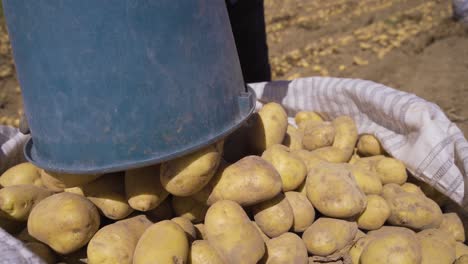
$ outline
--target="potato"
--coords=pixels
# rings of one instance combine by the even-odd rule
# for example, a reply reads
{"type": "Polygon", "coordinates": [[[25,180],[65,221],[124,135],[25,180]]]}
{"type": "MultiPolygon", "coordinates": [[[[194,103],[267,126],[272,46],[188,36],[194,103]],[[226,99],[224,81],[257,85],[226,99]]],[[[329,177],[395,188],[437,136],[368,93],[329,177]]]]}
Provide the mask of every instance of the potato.
{"type": "Polygon", "coordinates": [[[447,214],[443,214],[443,218],[440,226],[439,229],[447,232],[451,234],[457,241],[464,242],[465,240],[465,232],[463,224],[461,220],[457,214],[455,213],[445,213],[447,214]]]}
{"type": "Polygon", "coordinates": [[[147,228],[139,240],[134,251],[133,264],[138,264],[155,263],[156,259],[160,263],[186,263],[189,252],[189,243],[186,235],[183,229],[179,225],[172,221],[164,220],[154,224],[147,228]]]}
{"type": "Polygon", "coordinates": [[[55,192],[62,192],[65,188],[69,188],[79,186],[86,184],[95,180],[101,176],[100,174],[87,175],[73,174],[59,173],[55,172],[47,171],[40,169],[40,173],[43,184],[46,188],[55,192]]]}
{"type": "Polygon", "coordinates": [[[463,243],[459,242],[456,242],[455,246],[456,256],[457,259],[462,256],[464,255],[468,255],[468,246],[463,243]]]}
{"type": "Polygon", "coordinates": [[[251,222],[255,227],[260,234],[264,242],[266,242],[270,240],[270,239],[260,228],[255,221],[251,221],[251,222]]]}
{"type": "Polygon", "coordinates": [[[412,230],[410,229],[405,227],[391,226],[383,226],[379,229],[370,231],[366,234],[369,236],[377,237],[383,235],[395,233],[404,233],[409,236],[414,236],[417,234],[412,230]]]}
{"type": "Polygon", "coordinates": [[[388,222],[393,225],[402,226],[420,230],[430,228],[435,228],[439,227],[442,221],[442,213],[440,208],[435,202],[420,194],[408,193],[403,191],[403,192],[396,195],[390,195],[383,193],[384,197],[389,205],[391,212],[388,222]]]}
{"type": "Polygon", "coordinates": [[[289,148],[291,151],[303,149],[303,142],[302,144],[303,137],[303,133],[300,131],[295,127],[291,125],[288,125],[287,128],[286,134],[283,140],[282,144],[289,148]]]}
{"type": "Polygon", "coordinates": [[[160,180],[160,165],[146,167],[125,171],[125,188],[126,198],[128,199],[128,203],[133,209],[141,211],[147,211],[156,208],[169,194],[163,187],[160,180]]]}
{"type": "Polygon", "coordinates": [[[125,195],[124,174],[120,173],[113,173],[111,174],[107,174],[94,181],[87,184],[81,187],[85,195],[99,210],[103,215],[110,219],[117,220],[125,218],[133,212],[133,210],[128,203],[125,195]]]}
{"type": "Polygon", "coordinates": [[[351,156],[349,155],[344,151],[336,147],[330,146],[326,147],[325,147],[317,149],[311,152],[312,154],[321,159],[331,163],[343,163],[348,162],[351,156]]]}
{"type": "Polygon", "coordinates": [[[356,223],[337,219],[321,217],[317,220],[303,233],[302,238],[305,243],[307,249],[310,254],[322,256],[328,256],[348,245],[354,238],[358,229],[356,223]]]}
{"type": "Polygon", "coordinates": [[[197,233],[195,228],[193,224],[186,218],[180,217],[176,217],[170,220],[178,224],[184,231],[187,236],[189,243],[197,239],[197,233]]]}
{"type": "Polygon", "coordinates": [[[365,134],[360,136],[357,144],[357,148],[359,155],[366,156],[373,156],[380,155],[384,154],[384,151],[379,141],[375,136],[367,134],[365,134]]]}
{"type": "Polygon", "coordinates": [[[171,199],[167,198],[160,204],[155,208],[149,211],[146,211],[145,213],[149,219],[153,222],[156,222],[164,220],[169,220],[175,216],[173,210],[171,206],[170,200],[171,199]]]}
{"type": "Polygon", "coordinates": [[[367,195],[367,206],[363,213],[357,218],[357,223],[359,228],[366,230],[373,230],[378,229],[383,226],[385,222],[389,217],[391,213],[389,206],[385,200],[385,199],[380,196],[376,195],[367,195]]]}
{"type": "Polygon", "coordinates": [[[57,259],[55,253],[46,245],[42,243],[38,242],[26,242],[24,245],[32,252],[43,260],[45,263],[50,264],[55,264],[57,259]]]}
{"type": "Polygon", "coordinates": [[[284,194],[281,193],[272,199],[258,204],[252,207],[255,221],[260,228],[265,234],[271,238],[276,237],[288,231],[292,227],[293,223],[293,212],[291,207],[287,199],[284,194]]]}
{"type": "MultiPolygon", "coordinates": [[[[382,189],[382,193],[381,194],[383,198],[388,199],[394,196],[395,196],[407,193],[400,185],[392,183],[388,183],[390,184],[385,184],[382,189]]],[[[413,194],[415,193],[410,193],[413,194]]]]}
{"type": "Polygon", "coordinates": [[[201,224],[195,224],[194,226],[196,234],[196,238],[200,240],[205,240],[207,239],[205,233],[205,227],[203,223],[199,223],[201,224]]]}
{"type": "Polygon", "coordinates": [[[199,223],[203,221],[207,210],[208,210],[208,206],[204,203],[198,201],[191,197],[183,197],[173,196],[171,200],[172,207],[176,215],[182,217],[186,218],[194,223],[199,223]]]}
{"type": "Polygon", "coordinates": [[[138,241],[145,230],[153,224],[144,215],[140,215],[127,219],[118,221],[112,224],[103,227],[95,234],[88,244],[87,249],[88,264],[98,263],[103,264],[109,263],[110,264],[126,263],[131,264],[133,260],[133,254],[138,241]]]}
{"type": "Polygon", "coordinates": [[[86,245],[99,228],[100,222],[99,214],[95,206],[89,200],[82,196],[75,194],[63,192],[47,197],[35,206],[30,213],[27,225],[29,234],[33,237],[49,246],[55,251],[61,254],[68,254],[86,245]]]}
{"type": "Polygon", "coordinates": [[[325,161],[325,160],[321,158],[309,151],[305,150],[294,150],[296,151],[291,151],[291,153],[301,159],[304,163],[305,164],[308,171],[313,168],[319,165],[325,161]]]}
{"type": "Polygon", "coordinates": [[[363,251],[367,246],[367,245],[375,238],[370,236],[365,236],[360,238],[352,245],[352,246],[349,251],[349,255],[351,259],[351,263],[353,264],[357,264],[361,263],[359,261],[361,255],[363,251]]]}
{"type": "Polygon", "coordinates": [[[208,241],[217,251],[225,263],[256,263],[261,259],[265,252],[265,246],[260,234],[255,227],[250,221],[244,210],[235,202],[227,200],[223,200],[215,203],[209,208],[205,218],[205,230],[208,241]]]}
{"type": "Polygon", "coordinates": [[[366,196],[359,188],[351,176],[351,172],[343,166],[329,163],[313,169],[309,171],[307,182],[307,196],[314,207],[316,209],[326,216],[338,218],[345,218],[354,216],[363,212],[366,207],[366,196]]]}
{"type": "Polygon", "coordinates": [[[207,241],[203,240],[197,240],[192,243],[189,259],[189,263],[194,264],[223,264],[224,262],[216,251],[207,241]]]}
{"type": "Polygon", "coordinates": [[[418,194],[422,195],[426,196],[425,195],[419,187],[414,184],[406,182],[407,183],[402,184],[401,187],[405,192],[418,194]]]}
{"type": "Polygon", "coordinates": [[[355,180],[360,189],[366,194],[380,194],[382,191],[383,186],[379,176],[375,173],[362,167],[358,166],[352,166],[351,164],[350,169],[355,180]]]}
{"type": "Polygon", "coordinates": [[[363,167],[364,168],[371,171],[376,172],[376,165],[378,162],[386,157],[382,155],[376,155],[378,156],[364,157],[360,158],[355,161],[354,165],[363,167]]]}
{"type": "Polygon", "coordinates": [[[44,188],[35,185],[29,184],[23,185],[14,185],[10,186],[0,189],[0,216],[8,218],[12,220],[22,221],[26,221],[31,211],[40,201],[53,194],[52,192],[44,188]]]}
{"type": "Polygon", "coordinates": [[[281,178],[282,182],[282,190],[285,192],[293,190],[297,188],[305,179],[307,172],[307,167],[301,159],[294,155],[290,153],[288,148],[282,145],[273,145],[266,150],[262,155],[262,158],[272,164],[279,174],[281,178]]]}
{"type": "Polygon", "coordinates": [[[307,250],[304,243],[299,236],[293,233],[288,232],[281,235],[266,242],[267,252],[264,257],[263,262],[269,264],[281,264],[285,263],[304,264],[308,264],[308,255],[307,250]]]}
{"type": "Polygon", "coordinates": [[[295,123],[298,125],[302,123],[304,121],[310,120],[317,121],[323,121],[322,117],[318,114],[316,112],[310,111],[299,111],[295,116],[295,123]]]}
{"type": "Polygon", "coordinates": [[[421,263],[424,264],[451,264],[455,261],[456,257],[454,245],[455,245],[455,238],[450,238],[450,234],[440,230],[434,229],[427,229],[417,234],[417,236],[421,245],[422,259],[421,263]]]}
{"type": "Polygon", "coordinates": [[[280,104],[272,102],[266,104],[260,109],[258,113],[254,114],[249,122],[252,123],[249,140],[254,153],[259,154],[266,150],[269,147],[276,144],[281,144],[285,136],[288,124],[287,115],[284,109],[280,104]]]}
{"type": "Polygon", "coordinates": [[[332,122],[335,128],[335,137],[332,146],[341,150],[344,154],[346,162],[350,159],[353,153],[356,143],[358,135],[356,124],[352,118],[348,116],[340,116],[335,119],[332,122]]]}
{"type": "Polygon", "coordinates": [[[177,196],[189,196],[199,191],[208,183],[215,173],[221,160],[222,148],[223,142],[207,146],[194,152],[176,159],[161,164],[161,172],[160,179],[163,187],[170,193],[177,196]]]}
{"type": "Polygon", "coordinates": [[[411,235],[407,232],[389,232],[383,234],[377,235],[370,241],[361,254],[359,263],[366,264],[385,263],[421,263],[421,251],[419,243],[415,236],[411,235]]]}
{"type": "Polygon", "coordinates": [[[302,232],[306,230],[313,222],[315,218],[315,210],[310,202],[307,198],[307,196],[298,192],[286,192],[285,195],[292,209],[293,217],[293,232],[302,232]]]}
{"type": "Polygon", "coordinates": [[[406,168],[404,164],[400,161],[396,159],[386,157],[378,161],[375,165],[375,169],[378,174],[381,178],[383,184],[391,183],[402,184],[406,182],[407,178],[406,168]]]}
{"type": "Polygon", "coordinates": [[[329,122],[304,122],[305,125],[303,129],[303,138],[302,143],[305,149],[309,150],[313,150],[324,147],[332,145],[335,137],[335,129],[333,125],[329,122]]]}
{"type": "Polygon", "coordinates": [[[31,184],[39,187],[43,187],[43,185],[39,171],[39,169],[30,162],[25,162],[14,166],[5,171],[0,177],[0,185],[4,187],[15,185],[31,184]]]}
{"type": "Polygon", "coordinates": [[[464,255],[458,258],[457,259],[453,264],[468,264],[468,255],[464,255]]]}
{"type": "Polygon", "coordinates": [[[78,186],[76,187],[66,188],[65,187],[64,192],[67,192],[77,194],[83,196],[85,196],[84,192],[82,188],[83,187],[78,186]]]}
{"type": "Polygon", "coordinates": [[[220,200],[229,200],[237,202],[242,206],[247,206],[259,203],[263,201],[268,200],[276,196],[282,190],[282,184],[280,175],[271,164],[259,157],[255,156],[247,156],[221,171],[215,180],[214,187],[211,192],[207,201],[209,206],[220,200]]]}

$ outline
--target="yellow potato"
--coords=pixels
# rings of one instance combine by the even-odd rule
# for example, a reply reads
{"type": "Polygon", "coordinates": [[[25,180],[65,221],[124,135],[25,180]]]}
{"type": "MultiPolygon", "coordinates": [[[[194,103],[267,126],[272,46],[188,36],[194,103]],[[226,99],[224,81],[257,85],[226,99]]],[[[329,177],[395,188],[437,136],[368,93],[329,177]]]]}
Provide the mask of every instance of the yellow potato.
{"type": "Polygon", "coordinates": [[[427,229],[417,234],[421,247],[422,259],[421,264],[451,264],[455,261],[456,257],[454,245],[455,245],[455,239],[450,237],[450,234],[440,230],[434,229],[427,229]]]}
{"type": "Polygon", "coordinates": [[[235,202],[227,200],[223,200],[215,203],[209,208],[205,218],[205,230],[208,241],[216,250],[225,263],[255,263],[261,259],[265,252],[264,242],[260,234],[255,227],[250,221],[244,210],[235,202]]]}
{"type": "Polygon", "coordinates": [[[265,234],[271,238],[276,237],[288,231],[292,227],[293,223],[293,212],[291,207],[287,199],[284,194],[280,193],[275,197],[271,199],[255,205],[252,207],[255,221],[260,228],[265,234]]]}
{"type": "Polygon", "coordinates": [[[259,203],[263,201],[268,200],[276,196],[281,191],[282,187],[281,178],[279,174],[271,164],[259,157],[255,156],[248,156],[222,170],[214,179],[214,187],[211,192],[207,201],[209,205],[213,204],[217,201],[224,200],[231,200],[236,202],[243,206],[247,206],[259,203]]]}
{"type": "Polygon", "coordinates": [[[200,240],[207,240],[205,233],[205,227],[203,223],[199,223],[201,224],[195,224],[194,226],[196,233],[196,238],[200,240]]]}
{"type": "Polygon", "coordinates": [[[99,214],[95,206],[87,199],[82,196],[75,194],[63,192],[64,193],[55,194],[44,199],[33,208],[30,214],[27,225],[29,234],[33,237],[49,246],[55,251],[61,254],[67,254],[77,250],[88,243],[98,229],[100,224],[100,219],[99,214]]]}
{"type": "Polygon", "coordinates": [[[176,159],[166,162],[161,165],[161,174],[160,179],[163,186],[169,193],[178,196],[189,196],[199,191],[208,183],[215,173],[221,160],[222,148],[223,141],[216,144],[205,147],[194,152],[176,159]]]}
{"type": "Polygon", "coordinates": [[[147,216],[152,222],[156,222],[164,220],[169,220],[175,216],[172,207],[171,208],[170,198],[166,198],[164,201],[155,208],[151,210],[144,212],[147,216]]]}
{"type": "Polygon", "coordinates": [[[365,236],[358,239],[357,240],[352,246],[349,251],[349,255],[351,259],[351,263],[353,264],[357,264],[361,263],[359,261],[361,255],[363,251],[367,246],[374,238],[375,237],[369,236],[365,236]]]}
{"type": "Polygon", "coordinates": [[[326,216],[338,218],[345,218],[354,216],[364,211],[367,202],[365,194],[361,191],[351,176],[350,178],[351,173],[342,165],[328,163],[309,171],[307,182],[307,196],[314,207],[316,209],[326,216]]]}
{"type": "Polygon", "coordinates": [[[306,230],[313,222],[315,218],[315,210],[305,194],[302,194],[298,192],[286,192],[285,195],[292,209],[293,217],[293,232],[302,232],[306,230]]]}
{"type": "Polygon", "coordinates": [[[32,252],[37,256],[41,258],[45,263],[50,264],[55,264],[57,259],[54,252],[46,245],[42,243],[38,242],[26,242],[24,245],[32,252]]]}
{"type": "Polygon", "coordinates": [[[173,196],[171,204],[174,211],[177,216],[183,217],[195,223],[199,223],[203,221],[208,207],[205,203],[200,202],[195,199],[191,197],[183,197],[173,196]]]}
{"type": "Polygon", "coordinates": [[[468,246],[463,243],[459,242],[456,242],[455,246],[456,256],[457,259],[462,256],[464,255],[468,255],[468,246]]]}
{"type": "Polygon", "coordinates": [[[155,259],[160,263],[186,263],[189,255],[189,244],[185,232],[179,225],[172,221],[164,220],[154,224],[145,230],[138,242],[134,251],[133,264],[140,264],[155,263],[155,259]]]}
{"type": "Polygon", "coordinates": [[[266,242],[267,252],[263,259],[264,263],[271,264],[281,264],[285,263],[304,264],[308,264],[308,255],[307,250],[304,243],[299,236],[293,233],[288,232],[281,235],[266,242]]]}
{"type": "Polygon", "coordinates": [[[303,149],[303,142],[302,144],[303,137],[303,133],[300,131],[295,127],[291,125],[288,125],[287,128],[286,134],[283,140],[282,144],[288,147],[291,151],[303,149]]]}
{"type": "Polygon", "coordinates": [[[26,221],[31,211],[40,201],[53,194],[50,190],[30,184],[26,184],[24,185],[14,185],[10,186],[0,189],[0,216],[13,220],[22,221],[26,221]]]}
{"type": "Polygon", "coordinates": [[[383,184],[391,183],[402,184],[406,182],[407,178],[406,168],[404,164],[400,161],[396,159],[386,157],[378,161],[375,165],[375,169],[378,174],[381,178],[383,184]]]}
{"type": "Polygon", "coordinates": [[[324,160],[331,163],[344,163],[348,162],[351,156],[351,155],[346,154],[348,153],[336,147],[332,146],[328,146],[326,147],[320,148],[313,151],[311,153],[320,159],[324,160]]]}
{"type": "Polygon", "coordinates": [[[319,165],[325,161],[325,160],[321,158],[309,151],[305,150],[294,150],[296,151],[291,151],[291,153],[301,159],[304,163],[305,164],[308,171],[313,168],[319,165]]]}
{"type": "Polygon", "coordinates": [[[203,240],[197,240],[192,243],[189,259],[189,263],[194,264],[223,264],[224,262],[216,251],[207,241],[203,240]]]}
{"type": "Polygon", "coordinates": [[[422,191],[417,185],[407,182],[403,184],[402,183],[401,188],[406,192],[413,193],[422,195],[426,196],[425,195],[422,191]]]}
{"type": "Polygon", "coordinates": [[[195,228],[193,224],[186,218],[180,217],[176,217],[170,220],[178,224],[184,231],[187,236],[189,243],[197,239],[197,233],[195,228]]]}
{"type": "Polygon", "coordinates": [[[383,226],[385,222],[389,217],[391,213],[390,208],[385,199],[380,196],[376,195],[367,195],[367,206],[363,213],[357,218],[357,223],[359,228],[366,230],[373,230],[378,229],[383,226]]]}
{"type": "Polygon", "coordinates": [[[282,145],[273,145],[266,150],[262,155],[262,158],[270,163],[277,171],[280,175],[282,182],[282,189],[284,192],[293,190],[297,188],[304,180],[306,176],[307,172],[307,167],[301,159],[294,155],[290,153],[288,148],[282,145]]]}
{"type": "Polygon", "coordinates": [[[270,239],[260,228],[255,221],[251,221],[252,223],[258,231],[260,234],[264,242],[266,242],[270,240],[270,239]]]}
{"type": "Polygon", "coordinates": [[[457,259],[453,264],[468,264],[468,255],[464,255],[458,258],[457,259]]]}
{"type": "Polygon", "coordinates": [[[76,186],[78,187],[73,187],[64,189],[64,192],[67,192],[77,194],[83,196],[85,196],[84,192],[82,187],[76,186]]]}
{"type": "Polygon", "coordinates": [[[359,155],[366,156],[373,156],[380,155],[384,154],[384,151],[379,141],[375,136],[367,134],[365,134],[360,136],[357,144],[357,148],[359,155]]]}
{"type": "Polygon", "coordinates": [[[320,115],[315,112],[311,111],[299,111],[295,116],[295,123],[298,125],[302,123],[304,121],[310,120],[317,121],[323,121],[323,120],[320,115]]]}
{"type": "Polygon", "coordinates": [[[329,122],[304,122],[303,133],[303,138],[302,143],[305,149],[309,150],[313,150],[324,147],[332,145],[335,137],[335,129],[333,125],[329,122]]]}
{"type": "MultiPolygon", "coordinates": [[[[394,196],[395,196],[407,193],[400,185],[392,183],[388,183],[390,184],[385,184],[382,189],[382,193],[381,194],[383,198],[388,199],[394,196]]],[[[414,194],[413,192],[412,194],[414,194]]]]}
{"type": "Polygon", "coordinates": [[[377,162],[378,162],[386,157],[382,155],[378,155],[376,156],[358,158],[354,163],[354,165],[364,167],[362,168],[376,172],[376,166],[377,162]]]}
{"type": "Polygon", "coordinates": [[[25,162],[14,166],[5,171],[0,177],[0,185],[4,187],[15,185],[30,184],[35,185],[39,187],[43,187],[43,185],[39,171],[39,169],[31,163],[25,162]]]}
{"type": "Polygon", "coordinates": [[[346,158],[346,163],[350,159],[354,151],[355,146],[357,141],[358,135],[356,124],[352,118],[348,116],[340,116],[333,120],[332,122],[335,128],[335,137],[332,146],[341,150],[346,158]]]}
{"type": "Polygon", "coordinates": [[[249,138],[252,149],[254,153],[259,154],[266,150],[269,147],[276,144],[280,144],[283,142],[287,129],[288,124],[287,115],[285,111],[281,105],[277,103],[271,102],[266,104],[260,109],[258,113],[254,114],[251,119],[252,125],[249,138]]]}
{"type": "Polygon", "coordinates": [[[52,172],[41,169],[40,172],[42,182],[45,187],[55,192],[60,192],[65,190],[63,189],[79,186],[86,184],[95,180],[101,176],[100,174],[87,175],[73,174],[69,174],[52,172]]]}
{"type": "Polygon", "coordinates": [[[305,243],[307,249],[310,254],[322,256],[328,256],[350,244],[356,235],[358,229],[356,223],[337,219],[322,217],[315,221],[303,234],[302,238],[305,243]]]}
{"type": "Polygon", "coordinates": [[[113,173],[104,175],[98,179],[87,184],[81,187],[85,196],[99,209],[102,214],[108,218],[115,220],[123,219],[132,213],[133,210],[128,203],[125,194],[124,174],[118,173],[113,173]]]}
{"type": "Polygon", "coordinates": [[[379,176],[375,173],[362,167],[358,166],[352,166],[351,164],[350,169],[351,171],[357,184],[362,191],[366,194],[380,194],[382,191],[383,186],[379,176]]]}
{"type": "Polygon", "coordinates": [[[152,166],[125,171],[125,188],[126,198],[128,199],[128,203],[133,209],[141,211],[147,211],[156,208],[169,194],[163,187],[160,180],[160,165],[152,166]]]}
{"type": "Polygon", "coordinates": [[[144,215],[140,215],[127,219],[118,221],[112,224],[103,227],[96,233],[90,241],[87,247],[87,252],[88,264],[98,263],[101,264],[131,264],[133,260],[133,254],[138,241],[145,230],[153,224],[144,215]]]}
{"type": "Polygon", "coordinates": [[[440,226],[439,229],[447,232],[451,234],[457,241],[464,242],[465,240],[465,232],[463,224],[461,220],[457,214],[455,213],[447,213],[443,215],[443,218],[440,226]]]}

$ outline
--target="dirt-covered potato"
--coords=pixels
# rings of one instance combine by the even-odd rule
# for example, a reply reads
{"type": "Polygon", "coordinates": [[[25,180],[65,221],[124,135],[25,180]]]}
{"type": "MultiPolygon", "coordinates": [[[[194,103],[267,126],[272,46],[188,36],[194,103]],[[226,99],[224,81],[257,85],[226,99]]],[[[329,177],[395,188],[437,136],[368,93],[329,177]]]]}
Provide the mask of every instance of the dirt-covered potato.
{"type": "Polygon", "coordinates": [[[366,194],[380,194],[382,191],[383,186],[379,176],[374,172],[370,170],[368,170],[362,167],[350,165],[350,169],[357,184],[362,191],[366,194]]]}
{"type": "Polygon", "coordinates": [[[90,241],[87,247],[87,252],[88,264],[132,264],[134,251],[138,241],[145,230],[153,224],[143,215],[138,216],[132,217],[127,219],[118,221],[112,224],[103,227],[96,233],[90,241]]]}
{"type": "Polygon", "coordinates": [[[257,204],[252,207],[255,221],[260,228],[265,234],[271,238],[276,237],[288,231],[292,227],[293,223],[293,211],[286,197],[282,192],[275,197],[269,200],[257,204]]]}
{"type": "Polygon", "coordinates": [[[307,249],[310,254],[322,256],[328,256],[348,245],[354,238],[358,229],[355,222],[348,222],[348,221],[330,218],[319,218],[303,233],[302,238],[305,243],[307,249]]]}
{"type": "Polygon", "coordinates": [[[68,254],[78,249],[87,244],[99,228],[100,222],[99,214],[95,206],[89,200],[82,196],[75,194],[64,192],[47,197],[35,206],[30,213],[27,225],[29,234],[33,237],[49,246],[55,251],[61,254],[68,254]]]}
{"type": "Polygon", "coordinates": [[[156,208],[169,194],[163,187],[160,180],[160,165],[152,166],[125,171],[125,191],[128,203],[133,209],[140,211],[147,211],[156,208]]]}
{"type": "Polygon", "coordinates": [[[323,121],[322,117],[318,114],[316,112],[310,111],[301,111],[295,114],[295,121],[296,125],[300,125],[302,122],[310,120],[315,121],[323,121]]]}
{"type": "Polygon", "coordinates": [[[189,196],[199,191],[208,183],[215,173],[221,160],[223,145],[222,141],[215,144],[211,145],[179,158],[162,163],[160,179],[163,186],[169,193],[178,196],[189,196]]]}
{"type": "Polygon", "coordinates": [[[307,250],[304,243],[301,238],[297,235],[293,233],[288,232],[281,235],[275,238],[269,240],[266,244],[267,251],[263,259],[262,258],[262,263],[269,264],[283,264],[287,263],[302,264],[308,264],[308,255],[307,250]]]}
{"type": "Polygon", "coordinates": [[[288,125],[285,137],[284,138],[282,144],[289,148],[291,151],[303,149],[303,142],[302,144],[303,137],[303,133],[300,131],[295,127],[291,125],[288,125]]]}
{"type": "Polygon", "coordinates": [[[178,224],[184,231],[187,236],[189,243],[197,239],[197,233],[195,228],[193,224],[186,218],[180,217],[176,217],[170,220],[178,224]]]}
{"type": "Polygon", "coordinates": [[[313,150],[324,147],[332,145],[335,137],[335,129],[331,122],[304,122],[305,124],[303,128],[303,138],[302,143],[305,149],[309,150],[313,150]]]}
{"type": "Polygon", "coordinates": [[[465,232],[463,224],[461,220],[457,214],[455,213],[445,213],[447,214],[443,214],[443,218],[440,226],[439,229],[447,232],[451,234],[457,241],[464,242],[465,240],[465,232]]]}
{"type": "Polygon", "coordinates": [[[209,205],[213,204],[217,201],[224,200],[229,200],[237,202],[242,206],[247,206],[259,203],[270,199],[276,196],[282,190],[282,184],[280,175],[272,165],[258,156],[248,156],[227,167],[214,177],[214,187],[211,192],[207,201],[209,205]]]}
{"type": "Polygon", "coordinates": [[[40,174],[39,169],[30,162],[25,162],[14,166],[5,171],[0,177],[0,185],[4,187],[15,185],[30,184],[40,187],[43,187],[43,185],[40,174]]]}
{"type": "Polygon", "coordinates": [[[134,251],[133,264],[140,264],[155,263],[155,259],[160,263],[186,263],[189,255],[189,243],[186,235],[183,229],[175,222],[168,220],[164,220],[154,224],[147,228],[142,235],[139,240],[134,251]]]}
{"type": "Polygon", "coordinates": [[[83,185],[91,182],[95,180],[101,176],[101,174],[84,175],[78,174],[71,174],[59,173],[47,171],[40,169],[40,173],[42,182],[45,187],[55,192],[59,192],[64,191],[65,188],[69,188],[83,185]]]}
{"type": "Polygon", "coordinates": [[[448,233],[444,231],[436,229],[427,229],[418,233],[417,236],[421,246],[422,259],[421,264],[450,264],[454,262],[456,258],[455,243],[455,239],[448,233]]]}
{"type": "Polygon", "coordinates": [[[363,212],[366,207],[367,201],[365,194],[361,191],[352,177],[351,172],[342,165],[329,163],[314,168],[309,171],[306,185],[308,198],[314,207],[316,209],[326,216],[338,218],[345,218],[354,216],[363,212]]]}
{"type": "Polygon", "coordinates": [[[375,136],[368,134],[360,135],[357,145],[358,154],[362,156],[373,156],[380,155],[384,154],[384,151],[379,141],[375,136]]]}
{"type": "Polygon", "coordinates": [[[251,119],[252,125],[249,137],[250,145],[255,153],[259,154],[266,150],[269,147],[276,144],[281,144],[283,141],[287,130],[288,122],[286,112],[280,104],[272,102],[266,104],[260,109],[258,113],[254,114],[251,119]]]}
{"type": "Polygon", "coordinates": [[[168,197],[159,205],[155,208],[151,210],[144,212],[147,216],[152,222],[156,222],[164,220],[169,220],[175,216],[175,215],[171,206],[170,198],[168,197]]]}
{"type": "Polygon", "coordinates": [[[264,242],[260,234],[250,220],[245,212],[240,205],[232,201],[226,200],[215,202],[208,210],[205,219],[205,231],[208,241],[216,250],[225,263],[229,264],[234,263],[256,263],[261,259],[265,252],[264,242]]]}
{"type": "Polygon", "coordinates": [[[23,185],[13,185],[0,189],[0,216],[13,220],[20,221],[26,221],[31,211],[40,201],[53,194],[50,190],[31,184],[27,184],[23,185]]]}
{"type": "Polygon", "coordinates": [[[307,173],[307,168],[303,161],[298,157],[290,153],[288,148],[282,145],[273,145],[266,150],[262,155],[262,158],[269,162],[277,171],[280,175],[282,182],[282,189],[284,192],[291,191],[297,188],[304,180],[307,173]]]}
{"type": "Polygon", "coordinates": [[[204,203],[198,201],[192,197],[183,197],[173,196],[171,200],[172,207],[176,215],[182,217],[186,218],[194,223],[199,223],[203,221],[207,210],[208,210],[208,206],[204,203]]]}
{"type": "Polygon", "coordinates": [[[197,240],[192,243],[190,252],[189,261],[188,263],[195,264],[223,264],[224,262],[214,248],[205,240],[197,240]]]}
{"type": "Polygon", "coordinates": [[[286,192],[285,195],[292,209],[293,217],[293,232],[302,232],[306,230],[313,222],[315,218],[315,210],[305,194],[297,192],[286,192]]]}
{"type": "Polygon", "coordinates": [[[385,199],[380,196],[376,195],[367,195],[367,206],[363,213],[357,218],[357,223],[359,228],[366,230],[373,230],[378,229],[383,226],[385,222],[389,217],[391,213],[390,208],[385,199]]]}

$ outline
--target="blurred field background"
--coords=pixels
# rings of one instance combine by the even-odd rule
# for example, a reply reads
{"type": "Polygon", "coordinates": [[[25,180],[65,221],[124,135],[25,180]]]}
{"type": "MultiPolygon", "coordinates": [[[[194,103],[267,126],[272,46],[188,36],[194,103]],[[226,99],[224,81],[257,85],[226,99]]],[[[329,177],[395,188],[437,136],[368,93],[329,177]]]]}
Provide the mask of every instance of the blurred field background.
{"type": "MultiPolygon", "coordinates": [[[[409,92],[436,103],[443,109],[449,118],[457,124],[468,136],[468,29],[451,20],[452,10],[449,0],[265,0],[265,10],[270,58],[274,79],[291,79],[310,76],[328,76],[367,79],[409,92]]],[[[0,30],[0,123],[17,126],[22,109],[21,92],[16,79],[8,36],[2,19],[0,30]]]]}

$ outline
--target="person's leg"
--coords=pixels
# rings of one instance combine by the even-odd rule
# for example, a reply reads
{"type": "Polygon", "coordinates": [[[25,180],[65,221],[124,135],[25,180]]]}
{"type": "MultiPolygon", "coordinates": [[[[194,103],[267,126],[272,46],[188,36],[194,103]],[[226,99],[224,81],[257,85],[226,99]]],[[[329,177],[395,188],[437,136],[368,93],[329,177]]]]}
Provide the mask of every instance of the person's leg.
{"type": "Polygon", "coordinates": [[[264,9],[263,0],[227,0],[226,2],[238,53],[245,82],[258,82],[271,80],[271,71],[268,58],[268,51],[264,15],[264,9]]]}

